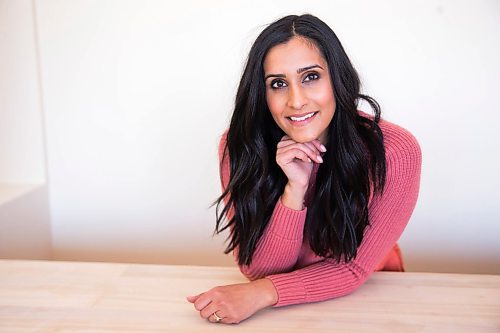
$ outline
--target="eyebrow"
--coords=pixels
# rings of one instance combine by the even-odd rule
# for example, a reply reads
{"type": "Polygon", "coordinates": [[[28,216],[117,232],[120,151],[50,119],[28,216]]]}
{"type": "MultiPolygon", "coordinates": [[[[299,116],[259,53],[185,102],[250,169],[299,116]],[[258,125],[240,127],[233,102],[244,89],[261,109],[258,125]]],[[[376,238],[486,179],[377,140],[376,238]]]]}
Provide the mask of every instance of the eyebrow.
{"type": "MultiPolygon", "coordinates": [[[[313,65],[312,65],[297,69],[297,74],[299,74],[305,71],[315,68],[320,68],[324,70],[320,65],[316,64],[315,64],[313,65]]],[[[271,77],[285,78],[287,76],[283,74],[269,74],[265,76],[264,81],[271,77]]]]}

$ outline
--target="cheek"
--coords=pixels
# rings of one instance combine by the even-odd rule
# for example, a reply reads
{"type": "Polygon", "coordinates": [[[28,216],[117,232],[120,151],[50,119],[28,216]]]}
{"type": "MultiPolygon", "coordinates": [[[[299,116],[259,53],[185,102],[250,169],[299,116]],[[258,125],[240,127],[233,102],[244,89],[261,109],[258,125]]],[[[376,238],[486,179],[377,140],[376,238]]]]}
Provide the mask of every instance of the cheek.
{"type": "Polygon", "coordinates": [[[277,117],[279,117],[282,112],[282,103],[280,98],[274,94],[267,94],[266,99],[267,105],[275,121],[277,117]]]}
{"type": "Polygon", "coordinates": [[[318,90],[316,96],[316,102],[324,107],[327,107],[332,113],[335,109],[335,98],[332,90],[330,86],[326,85],[325,86],[318,90]]]}

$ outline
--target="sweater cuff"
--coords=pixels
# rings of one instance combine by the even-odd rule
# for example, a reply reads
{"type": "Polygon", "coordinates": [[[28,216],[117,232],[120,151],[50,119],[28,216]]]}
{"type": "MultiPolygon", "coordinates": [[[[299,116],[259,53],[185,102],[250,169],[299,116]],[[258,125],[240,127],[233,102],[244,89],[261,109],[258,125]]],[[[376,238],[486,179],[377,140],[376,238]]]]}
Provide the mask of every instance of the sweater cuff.
{"type": "Polygon", "coordinates": [[[289,240],[293,240],[302,239],[304,226],[307,214],[307,207],[299,211],[289,208],[282,204],[281,198],[279,198],[272,214],[268,228],[268,232],[281,238],[289,240]]]}
{"type": "Polygon", "coordinates": [[[301,279],[295,276],[297,274],[291,273],[286,274],[280,274],[267,276],[268,279],[272,281],[276,290],[278,297],[278,302],[272,307],[279,307],[293,304],[304,303],[307,295],[305,287],[301,279]]]}

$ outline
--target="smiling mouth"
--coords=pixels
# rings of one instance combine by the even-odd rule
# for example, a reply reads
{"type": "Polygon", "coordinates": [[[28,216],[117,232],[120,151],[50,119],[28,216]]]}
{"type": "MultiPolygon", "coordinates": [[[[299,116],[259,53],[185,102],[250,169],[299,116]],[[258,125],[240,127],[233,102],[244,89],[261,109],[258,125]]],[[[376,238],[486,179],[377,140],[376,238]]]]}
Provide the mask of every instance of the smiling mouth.
{"type": "Polygon", "coordinates": [[[301,122],[306,120],[314,116],[319,112],[317,110],[316,112],[312,112],[299,117],[295,116],[285,117],[294,122],[301,122]]]}

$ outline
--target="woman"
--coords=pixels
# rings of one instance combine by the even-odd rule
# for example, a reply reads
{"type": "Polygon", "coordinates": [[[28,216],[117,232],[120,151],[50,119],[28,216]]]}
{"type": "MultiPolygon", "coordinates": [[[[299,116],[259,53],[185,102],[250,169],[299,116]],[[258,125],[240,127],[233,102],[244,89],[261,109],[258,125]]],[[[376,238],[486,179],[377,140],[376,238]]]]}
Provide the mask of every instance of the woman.
{"type": "Polygon", "coordinates": [[[409,132],[380,118],[380,107],[373,98],[360,94],[359,78],[335,34],[324,22],[311,15],[285,17],[271,24],[259,35],[251,49],[239,87],[231,123],[220,144],[221,176],[223,191],[217,202],[217,232],[230,228],[229,244],[226,253],[233,251],[242,273],[250,279],[248,283],[217,287],[201,294],[187,298],[203,318],[212,322],[237,323],[266,307],[320,301],[347,295],[363,284],[374,270],[403,270],[397,242],[411,215],[418,196],[421,160],[419,145],[409,132]],[[374,112],[373,117],[356,109],[362,99],[370,104],[374,112]]]}

